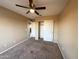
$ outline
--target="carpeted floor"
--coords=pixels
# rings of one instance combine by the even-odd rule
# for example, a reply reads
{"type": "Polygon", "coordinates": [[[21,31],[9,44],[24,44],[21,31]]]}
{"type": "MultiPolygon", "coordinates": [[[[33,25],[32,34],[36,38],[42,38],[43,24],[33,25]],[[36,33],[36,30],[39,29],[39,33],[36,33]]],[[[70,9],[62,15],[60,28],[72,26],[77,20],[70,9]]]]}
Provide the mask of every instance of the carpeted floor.
{"type": "Polygon", "coordinates": [[[48,42],[40,41],[32,40],[28,40],[20,44],[14,48],[13,48],[10,50],[0,55],[0,59],[63,59],[62,55],[59,49],[57,44],[55,43],[48,42]]]}

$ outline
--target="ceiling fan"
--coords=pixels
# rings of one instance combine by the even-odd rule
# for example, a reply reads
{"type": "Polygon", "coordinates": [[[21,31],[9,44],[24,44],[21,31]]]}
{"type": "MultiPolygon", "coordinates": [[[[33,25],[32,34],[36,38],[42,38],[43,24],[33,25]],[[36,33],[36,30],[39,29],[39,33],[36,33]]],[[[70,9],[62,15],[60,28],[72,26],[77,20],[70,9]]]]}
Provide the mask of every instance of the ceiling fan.
{"type": "Polygon", "coordinates": [[[33,0],[29,0],[29,7],[25,6],[22,6],[18,4],[16,4],[16,6],[29,9],[26,13],[26,14],[31,13],[35,13],[40,16],[42,16],[36,11],[39,10],[45,10],[47,8],[45,7],[36,7],[34,3],[33,4],[33,0]]]}

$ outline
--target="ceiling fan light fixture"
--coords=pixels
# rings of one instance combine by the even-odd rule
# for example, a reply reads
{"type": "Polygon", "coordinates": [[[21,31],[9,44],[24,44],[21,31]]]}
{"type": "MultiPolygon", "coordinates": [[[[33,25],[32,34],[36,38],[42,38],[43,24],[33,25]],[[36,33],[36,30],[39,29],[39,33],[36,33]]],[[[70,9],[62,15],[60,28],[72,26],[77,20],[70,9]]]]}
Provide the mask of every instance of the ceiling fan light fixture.
{"type": "Polygon", "coordinates": [[[30,9],[30,12],[33,13],[36,11],[34,9],[30,9]]]}
{"type": "Polygon", "coordinates": [[[31,13],[33,14],[34,13],[39,16],[41,16],[37,10],[45,10],[47,8],[45,7],[36,7],[34,3],[33,4],[33,0],[28,0],[29,2],[29,6],[27,7],[28,6],[24,6],[16,4],[16,6],[29,9],[26,13],[26,14],[31,13]]]}

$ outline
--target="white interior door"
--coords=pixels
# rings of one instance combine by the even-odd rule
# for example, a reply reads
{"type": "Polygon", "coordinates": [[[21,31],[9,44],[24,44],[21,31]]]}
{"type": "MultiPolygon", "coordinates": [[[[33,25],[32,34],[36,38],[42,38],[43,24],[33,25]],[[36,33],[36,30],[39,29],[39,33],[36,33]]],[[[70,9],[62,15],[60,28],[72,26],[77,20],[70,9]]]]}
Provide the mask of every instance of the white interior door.
{"type": "Polygon", "coordinates": [[[35,22],[32,22],[31,25],[31,33],[30,37],[35,37],[36,33],[35,35],[35,29],[36,31],[35,26],[35,22]]]}
{"type": "Polygon", "coordinates": [[[32,22],[31,25],[31,33],[30,37],[35,37],[36,40],[38,40],[38,22],[32,22]]]}

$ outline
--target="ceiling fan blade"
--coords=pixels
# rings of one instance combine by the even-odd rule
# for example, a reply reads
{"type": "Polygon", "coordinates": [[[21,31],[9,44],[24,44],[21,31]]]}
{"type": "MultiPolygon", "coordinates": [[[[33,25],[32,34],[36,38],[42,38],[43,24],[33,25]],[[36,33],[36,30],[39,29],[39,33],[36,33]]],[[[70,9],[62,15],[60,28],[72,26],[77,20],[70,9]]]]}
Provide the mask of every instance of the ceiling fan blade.
{"type": "Polygon", "coordinates": [[[36,10],[35,12],[36,14],[40,16],[41,16],[36,10]]]}
{"type": "Polygon", "coordinates": [[[38,10],[42,10],[47,8],[45,7],[37,7],[34,9],[38,10]]]}
{"type": "Polygon", "coordinates": [[[29,0],[29,3],[32,4],[33,2],[33,0],[29,0]]]}
{"type": "Polygon", "coordinates": [[[34,0],[29,0],[29,6],[32,7],[33,1],[34,0]]]}
{"type": "Polygon", "coordinates": [[[31,11],[27,11],[26,14],[27,14],[31,11]]]}
{"type": "Polygon", "coordinates": [[[16,4],[16,6],[24,8],[28,8],[29,10],[29,7],[23,6],[16,4]]]}

